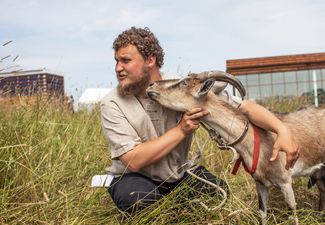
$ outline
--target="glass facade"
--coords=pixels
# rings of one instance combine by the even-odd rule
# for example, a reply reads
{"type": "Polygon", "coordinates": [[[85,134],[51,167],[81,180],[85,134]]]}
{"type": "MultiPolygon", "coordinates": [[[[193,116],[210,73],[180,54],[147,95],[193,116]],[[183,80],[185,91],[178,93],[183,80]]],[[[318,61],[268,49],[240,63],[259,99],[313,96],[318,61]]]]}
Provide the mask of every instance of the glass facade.
{"type": "Polygon", "coordinates": [[[283,96],[297,96],[306,95],[312,93],[314,89],[314,80],[313,71],[315,71],[316,75],[316,82],[318,91],[323,92],[325,91],[325,69],[317,69],[319,70],[309,70],[293,71],[285,72],[263,73],[259,74],[237,75],[236,77],[242,82],[245,87],[247,91],[247,98],[249,99],[260,100],[268,97],[283,96]]]}

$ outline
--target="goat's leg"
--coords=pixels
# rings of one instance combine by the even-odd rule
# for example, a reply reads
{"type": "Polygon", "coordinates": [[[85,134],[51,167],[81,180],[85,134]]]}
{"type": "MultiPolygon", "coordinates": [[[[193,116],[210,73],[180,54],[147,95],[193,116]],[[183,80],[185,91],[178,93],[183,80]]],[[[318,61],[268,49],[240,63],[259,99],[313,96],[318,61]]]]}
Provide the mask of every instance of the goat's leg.
{"type": "Polygon", "coordinates": [[[319,175],[317,181],[317,186],[319,190],[319,211],[321,212],[325,210],[325,166],[323,165],[319,171],[319,175]]]}
{"type": "MultiPolygon", "coordinates": [[[[325,205],[325,184],[323,181],[320,185],[318,181],[317,185],[319,190],[319,211],[324,213],[325,205]]],[[[324,215],[323,213],[322,215],[324,215]]]]}
{"type": "Polygon", "coordinates": [[[262,183],[258,181],[254,181],[256,182],[256,188],[258,196],[259,210],[259,211],[261,218],[261,222],[263,225],[266,224],[267,209],[268,195],[268,188],[262,183]]]}
{"type": "Polygon", "coordinates": [[[319,209],[321,216],[323,211],[324,214],[325,206],[325,171],[323,168],[321,174],[323,176],[320,176],[316,183],[319,191],[319,206],[318,211],[319,209]]]}
{"type": "Polygon", "coordinates": [[[308,186],[308,188],[310,188],[315,184],[317,185],[319,192],[319,203],[318,210],[320,211],[320,215],[324,215],[325,205],[325,166],[322,166],[320,170],[318,170],[311,175],[309,179],[308,186]]]}
{"type": "Polygon", "coordinates": [[[284,196],[285,200],[289,207],[292,211],[292,216],[289,217],[289,219],[294,219],[295,224],[298,224],[298,219],[296,213],[296,203],[294,193],[292,188],[292,184],[290,183],[287,183],[280,185],[281,190],[284,196]]]}

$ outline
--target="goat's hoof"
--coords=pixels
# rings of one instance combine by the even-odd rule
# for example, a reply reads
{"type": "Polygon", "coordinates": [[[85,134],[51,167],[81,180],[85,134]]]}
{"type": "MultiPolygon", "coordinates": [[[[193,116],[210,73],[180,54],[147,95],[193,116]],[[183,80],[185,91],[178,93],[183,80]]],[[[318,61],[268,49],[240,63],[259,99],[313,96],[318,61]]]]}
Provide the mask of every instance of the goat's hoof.
{"type": "Polygon", "coordinates": [[[297,216],[289,216],[289,221],[293,221],[292,222],[293,225],[298,225],[299,223],[297,216]]]}

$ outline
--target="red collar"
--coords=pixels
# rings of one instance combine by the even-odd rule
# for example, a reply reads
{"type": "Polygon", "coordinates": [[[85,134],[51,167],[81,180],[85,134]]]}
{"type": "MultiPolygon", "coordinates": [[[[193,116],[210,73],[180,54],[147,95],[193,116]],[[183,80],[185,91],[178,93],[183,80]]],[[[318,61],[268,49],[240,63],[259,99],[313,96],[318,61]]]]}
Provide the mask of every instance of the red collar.
{"type": "Polygon", "coordinates": [[[243,165],[243,166],[246,171],[247,172],[251,174],[255,173],[257,167],[259,155],[260,143],[260,137],[259,128],[255,126],[253,126],[254,130],[254,148],[253,159],[252,168],[249,170],[243,160],[241,156],[240,155],[236,162],[231,173],[235,176],[237,172],[242,161],[243,165]]]}

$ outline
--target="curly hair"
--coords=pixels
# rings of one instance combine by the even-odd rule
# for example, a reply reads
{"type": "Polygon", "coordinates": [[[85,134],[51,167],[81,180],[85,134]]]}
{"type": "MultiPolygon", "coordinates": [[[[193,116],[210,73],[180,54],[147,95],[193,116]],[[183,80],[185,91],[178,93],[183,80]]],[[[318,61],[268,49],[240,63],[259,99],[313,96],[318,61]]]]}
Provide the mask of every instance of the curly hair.
{"type": "Polygon", "coordinates": [[[138,50],[143,57],[145,59],[146,59],[150,56],[152,56],[156,57],[156,64],[160,69],[164,63],[164,52],[161,46],[160,45],[158,40],[148,27],[142,28],[131,27],[130,29],[124,31],[120,34],[118,36],[114,41],[113,44],[113,48],[116,52],[119,48],[124,47],[125,47],[130,44],[134,45],[138,50]]]}

